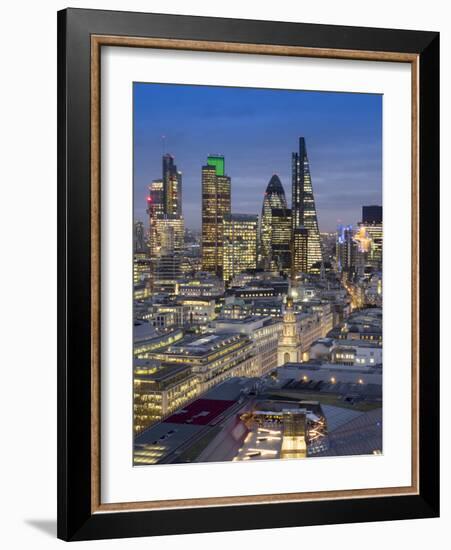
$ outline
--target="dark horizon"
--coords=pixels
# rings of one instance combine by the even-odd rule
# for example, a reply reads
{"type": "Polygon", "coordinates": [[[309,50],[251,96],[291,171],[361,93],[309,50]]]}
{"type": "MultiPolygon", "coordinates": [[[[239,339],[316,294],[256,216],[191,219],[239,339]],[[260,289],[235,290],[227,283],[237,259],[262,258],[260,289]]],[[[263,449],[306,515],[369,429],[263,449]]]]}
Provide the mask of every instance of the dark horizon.
{"type": "Polygon", "coordinates": [[[299,136],[305,137],[309,159],[320,232],[334,232],[338,224],[354,224],[361,220],[362,205],[382,204],[382,95],[368,94],[317,92],[161,84],[134,83],[134,220],[146,222],[146,199],[148,186],[152,180],[161,178],[162,153],[172,153],[178,169],[183,173],[183,213],[187,228],[198,230],[201,226],[201,169],[209,154],[222,154],[225,158],[226,173],[232,179],[232,212],[237,213],[260,214],[266,186],[274,172],[280,177],[289,205],[291,201],[291,153],[297,150],[299,136]]]}

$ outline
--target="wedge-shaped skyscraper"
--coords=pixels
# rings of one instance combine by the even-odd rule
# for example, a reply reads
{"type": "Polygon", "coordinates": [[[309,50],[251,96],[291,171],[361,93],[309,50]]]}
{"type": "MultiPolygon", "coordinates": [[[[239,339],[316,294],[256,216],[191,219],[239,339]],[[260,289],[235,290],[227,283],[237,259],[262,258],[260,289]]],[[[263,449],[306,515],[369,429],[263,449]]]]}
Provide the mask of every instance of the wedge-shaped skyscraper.
{"type": "MultiPolygon", "coordinates": [[[[294,235],[297,230],[303,229],[307,230],[307,245],[302,253],[308,256],[301,259],[297,251],[293,251],[292,258],[296,258],[300,265],[307,266],[307,271],[310,271],[313,265],[323,261],[320,237],[319,231],[309,163],[306,147],[305,138],[300,136],[299,141],[299,152],[292,153],[292,230],[294,235]]],[[[297,266],[294,266],[293,272],[297,272],[297,266]]],[[[296,240],[292,243],[296,246],[296,240]]]]}

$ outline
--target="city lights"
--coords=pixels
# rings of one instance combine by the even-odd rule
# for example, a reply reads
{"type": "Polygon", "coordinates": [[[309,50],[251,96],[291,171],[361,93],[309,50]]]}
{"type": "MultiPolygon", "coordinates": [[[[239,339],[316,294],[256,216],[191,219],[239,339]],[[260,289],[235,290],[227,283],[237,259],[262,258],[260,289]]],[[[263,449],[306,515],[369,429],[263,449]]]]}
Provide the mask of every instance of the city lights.
{"type": "Polygon", "coordinates": [[[184,215],[185,197],[192,192],[178,157],[164,152],[155,179],[147,178],[148,195],[140,198],[146,214],[145,221],[137,220],[133,226],[134,368],[133,391],[134,417],[134,465],[219,461],[248,462],[271,459],[305,459],[315,456],[382,453],[382,208],[376,205],[362,206],[362,217],[333,231],[320,232],[313,188],[313,177],[304,136],[300,137],[291,159],[291,187],[286,196],[281,177],[275,174],[265,178],[254,202],[234,199],[240,176],[223,154],[211,154],[199,160],[197,180],[200,197],[200,229],[188,228],[184,215]],[[362,435],[356,443],[352,436],[357,429],[362,435]]]}

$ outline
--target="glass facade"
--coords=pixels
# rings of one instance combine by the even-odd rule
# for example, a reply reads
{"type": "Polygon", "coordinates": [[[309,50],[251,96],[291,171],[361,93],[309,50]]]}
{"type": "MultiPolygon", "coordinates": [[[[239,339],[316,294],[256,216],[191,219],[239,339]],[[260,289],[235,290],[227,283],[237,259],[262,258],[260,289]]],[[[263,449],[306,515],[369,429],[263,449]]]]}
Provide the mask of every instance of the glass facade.
{"type": "Polygon", "coordinates": [[[304,137],[299,137],[299,152],[292,153],[292,226],[293,230],[303,227],[308,231],[308,238],[307,257],[305,261],[307,265],[308,272],[314,264],[323,261],[321,244],[311,177],[308,157],[304,137]]]}
{"type": "Polygon", "coordinates": [[[172,155],[166,154],[162,158],[162,178],[153,181],[149,187],[149,194],[147,198],[147,211],[149,218],[149,248],[150,270],[150,286],[152,290],[169,291],[173,293],[180,274],[181,259],[180,254],[184,248],[184,240],[185,228],[182,213],[182,177],[176,166],[172,155]]]}
{"type": "Polygon", "coordinates": [[[306,273],[308,269],[308,264],[307,260],[308,254],[308,231],[304,227],[300,227],[293,230],[292,251],[292,262],[291,266],[292,268],[291,275],[293,279],[302,273],[306,273]]]}
{"type": "Polygon", "coordinates": [[[271,211],[271,239],[270,243],[271,263],[271,268],[280,271],[289,271],[291,262],[291,241],[292,237],[291,224],[291,210],[286,208],[273,208],[271,211]]]}
{"type": "Polygon", "coordinates": [[[260,227],[260,246],[259,255],[261,266],[264,268],[269,268],[271,261],[271,252],[272,230],[273,226],[272,221],[272,211],[274,208],[285,209],[287,208],[287,204],[284,190],[281,182],[278,176],[274,174],[271,178],[266,189],[263,202],[260,227]]]}
{"type": "Polygon", "coordinates": [[[337,269],[339,272],[350,271],[355,268],[357,251],[357,245],[354,239],[354,232],[352,226],[339,226],[337,229],[336,256],[337,260],[337,269]]]}
{"type": "Polygon", "coordinates": [[[223,263],[223,222],[224,216],[230,214],[231,206],[231,181],[229,177],[225,175],[217,175],[216,170],[216,166],[212,166],[208,165],[202,167],[202,269],[222,277],[223,263]]]}
{"type": "Polygon", "coordinates": [[[177,170],[177,167],[174,162],[174,158],[170,154],[165,154],[162,161],[163,175],[163,188],[164,210],[166,214],[175,215],[181,215],[182,211],[182,176],[181,172],[177,170]]]}
{"type": "Polygon", "coordinates": [[[382,223],[363,223],[359,224],[360,230],[364,230],[368,241],[368,247],[366,259],[366,264],[378,270],[382,270],[383,250],[383,228],[382,223]]]}
{"type": "Polygon", "coordinates": [[[238,214],[233,214],[224,216],[223,225],[223,234],[224,238],[223,253],[223,280],[229,282],[236,275],[248,269],[256,269],[257,265],[257,240],[258,216],[254,215],[238,214]]]}

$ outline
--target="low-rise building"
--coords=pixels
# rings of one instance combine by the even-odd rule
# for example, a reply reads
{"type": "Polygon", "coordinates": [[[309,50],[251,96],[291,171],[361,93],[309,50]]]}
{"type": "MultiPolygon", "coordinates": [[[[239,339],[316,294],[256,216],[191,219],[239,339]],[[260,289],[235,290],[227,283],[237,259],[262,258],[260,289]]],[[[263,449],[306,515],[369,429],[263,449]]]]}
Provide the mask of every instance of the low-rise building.
{"type": "Polygon", "coordinates": [[[274,318],[282,318],[283,306],[282,298],[278,296],[272,298],[260,299],[251,299],[237,298],[233,296],[229,296],[225,298],[225,302],[222,308],[221,317],[233,319],[243,319],[249,316],[254,316],[265,317],[270,316],[274,318]]]}
{"type": "Polygon", "coordinates": [[[135,433],[139,433],[148,427],[164,418],[194,398],[199,394],[200,386],[198,377],[192,371],[191,366],[187,365],[165,364],[155,360],[135,359],[134,364],[134,427],[135,433]]]}
{"type": "Polygon", "coordinates": [[[260,362],[253,352],[253,341],[245,334],[207,334],[202,336],[186,336],[180,341],[164,349],[155,351],[151,357],[165,363],[190,365],[193,372],[199,376],[201,392],[207,391],[219,383],[231,377],[259,377],[260,362]]]}
{"type": "Polygon", "coordinates": [[[214,324],[214,330],[216,334],[227,333],[231,334],[234,333],[245,334],[253,341],[253,352],[259,363],[259,376],[263,376],[272,370],[277,367],[277,359],[278,343],[282,333],[283,326],[280,320],[269,317],[250,316],[243,319],[217,319],[214,324]]]}
{"type": "Polygon", "coordinates": [[[204,325],[205,327],[208,323],[216,318],[216,300],[212,297],[196,297],[178,296],[175,298],[167,298],[164,302],[151,305],[149,318],[154,327],[161,329],[166,329],[174,327],[185,327],[189,328],[193,326],[204,325]]]}
{"type": "Polygon", "coordinates": [[[330,338],[320,338],[311,344],[309,354],[309,358],[313,360],[330,360],[330,353],[334,343],[334,339],[330,338]]]}
{"type": "Polygon", "coordinates": [[[144,252],[135,252],[133,260],[133,283],[138,284],[144,281],[150,277],[150,271],[151,267],[150,260],[148,253],[144,252]]]}
{"type": "Polygon", "coordinates": [[[133,290],[133,296],[134,300],[143,300],[149,297],[151,293],[149,285],[147,281],[142,281],[134,285],[133,290]]]}
{"type": "Polygon", "coordinates": [[[181,328],[160,332],[155,331],[154,333],[147,336],[140,337],[134,336],[134,354],[135,358],[145,359],[150,357],[152,353],[159,349],[161,349],[182,340],[184,333],[181,328]]]}
{"type": "Polygon", "coordinates": [[[383,359],[382,350],[382,346],[378,343],[366,340],[335,340],[330,353],[330,358],[332,363],[337,363],[347,365],[355,365],[372,366],[382,364],[383,359]]]}
{"type": "Polygon", "coordinates": [[[347,393],[349,388],[345,385],[354,386],[352,392],[365,393],[368,385],[377,386],[377,396],[382,398],[382,368],[377,367],[354,365],[353,366],[317,361],[310,361],[303,363],[288,363],[278,368],[276,374],[279,385],[285,389],[287,388],[286,383],[290,380],[304,384],[306,390],[310,390],[312,386],[315,392],[340,393],[347,393]],[[323,387],[315,384],[323,382],[323,387]]]}
{"type": "Polygon", "coordinates": [[[316,303],[312,303],[309,308],[312,313],[317,314],[321,317],[321,337],[326,337],[329,331],[333,328],[334,324],[334,317],[331,305],[329,302],[320,302],[316,303]]]}
{"type": "Polygon", "coordinates": [[[224,294],[225,288],[224,281],[208,272],[199,272],[194,278],[182,280],[176,284],[176,294],[185,297],[212,297],[221,296],[224,294]]]}
{"type": "Polygon", "coordinates": [[[382,323],[382,308],[368,308],[355,311],[344,321],[339,326],[335,327],[329,332],[328,336],[336,339],[347,340],[362,340],[380,344],[382,343],[383,336],[382,323]]]}
{"type": "Polygon", "coordinates": [[[183,324],[188,326],[199,325],[206,325],[216,317],[216,302],[214,298],[208,297],[203,298],[201,297],[179,297],[177,300],[177,304],[183,307],[183,324]]]}

